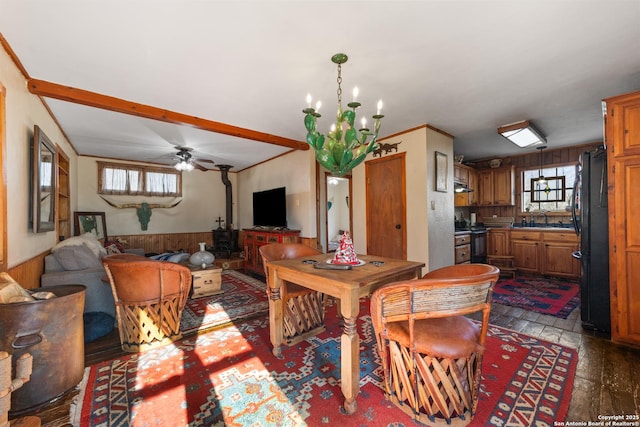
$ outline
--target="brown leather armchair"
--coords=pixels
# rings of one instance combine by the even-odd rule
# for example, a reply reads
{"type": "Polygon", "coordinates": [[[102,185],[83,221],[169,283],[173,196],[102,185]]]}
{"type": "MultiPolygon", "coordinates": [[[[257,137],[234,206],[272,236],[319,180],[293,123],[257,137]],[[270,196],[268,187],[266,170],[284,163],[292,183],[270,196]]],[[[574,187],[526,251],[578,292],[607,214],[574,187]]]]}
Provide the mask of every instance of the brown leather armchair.
{"type": "Polygon", "coordinates": [[[481,368],[489,322],[492,292],[499,275],[499,268],[483,264],[462,264],[436,270],[425,275],[423,279],[391,283],[383,286],[374,292],[371,298],[371,317],[383,366],[385,382],[385,396],[409,416],[425,424],[431,424],[436,420],[446,424],[465,425],[471,421],[477,406],[481,374],[481,368]],[[465,315],[482,312],[482,323],[475,322],[465,315]]]}
{"type": "MultiPolygon", "coordinates": [[[[287,345],[291,346],[309,337],[317,334],[325,330],[324,319],[324,312],[326,295],[321,293],[286,281],[280,292],[284,307],[283,320],[283,342],[287,345]]],[[[286,259],[292,259],[321,254],[319,250],[303,244],[295,243],[287,244],[275,243],[261,246],[259,250],[267,280],[267,291],[270,297],[268,262],[286,259]]]]}
{"type": "Polygon", "coordinates": [[[127,254],[115,254],[103,258],[103,263],[111,285],[116,307],[116,313],[122,349],[129,352],[144,351],[151,348],[163,345],[181,338],[180,325],[181,316],[191,288],[192,278],[190,270],[182,265],[166,261],[151,260],[139,255],[127,254]]]}

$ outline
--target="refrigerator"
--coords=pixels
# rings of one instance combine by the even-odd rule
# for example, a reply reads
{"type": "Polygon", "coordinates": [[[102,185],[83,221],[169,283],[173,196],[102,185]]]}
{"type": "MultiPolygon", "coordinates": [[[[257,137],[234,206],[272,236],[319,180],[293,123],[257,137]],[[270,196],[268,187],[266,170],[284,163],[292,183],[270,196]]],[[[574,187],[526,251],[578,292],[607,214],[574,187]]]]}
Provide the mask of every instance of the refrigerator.
{"type": "Polygon", "coordinates": [[[572,206],[572,219],[576,232],[580,237],[580,249],[572,255],[580,260],[581,264],[580,292],[582,325],[584,329],[606,332],[610,332],[610,309],[608,231],[607,184],[607,165],[606,150],[602,147],[596,150],[582,153],[577,169],[572,206]]]}

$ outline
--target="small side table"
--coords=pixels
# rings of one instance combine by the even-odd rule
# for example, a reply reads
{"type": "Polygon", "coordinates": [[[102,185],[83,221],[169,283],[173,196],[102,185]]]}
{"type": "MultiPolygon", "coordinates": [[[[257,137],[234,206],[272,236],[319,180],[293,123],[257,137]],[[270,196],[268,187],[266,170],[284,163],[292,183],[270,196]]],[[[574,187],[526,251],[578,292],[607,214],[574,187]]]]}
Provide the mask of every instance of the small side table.
{"type": "Polygon", "coordinates": [[[193,299],[218,294],[223,292],[221,288],[222,283],[221,276],[222,268],[215,265],[212,265],[205,268],[198,267],[187,264],[186,266],[190,269],[192,276],[192,291],[191,298],[193,299]]]}

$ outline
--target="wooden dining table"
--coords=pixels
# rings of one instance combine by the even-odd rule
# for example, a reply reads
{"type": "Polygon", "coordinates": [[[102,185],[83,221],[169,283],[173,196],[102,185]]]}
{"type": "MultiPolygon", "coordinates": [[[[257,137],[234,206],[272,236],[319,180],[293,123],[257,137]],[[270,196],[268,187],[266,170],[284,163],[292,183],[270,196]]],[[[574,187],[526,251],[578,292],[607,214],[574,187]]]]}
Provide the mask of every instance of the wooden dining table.
{"type": "Polygon", "coordinates": [[[273,354],[280,357],[283,338],[283,301],[281,297],[280,289],[285,281],[294,283],[307,288],[322,292],[338,299],[343,323],[343,332],[341,336],[341,389],[345,399],[344,406],[346,413],[354,414],[358,406],[356,400],[359,392],[360,364],[359,336],[357,332],[357,321],[359,313],[359,299],[370,295],[379,287],[390,282],[420,278],[424,263],[366,255],[357,255],[363,265],[355,266],[348,270],[317,269],[313,264],[325,265],[333,258],[327,253],[295,259],[273,261],[268,264],[270,295],[269,306],[270,339],[273,346],[273,354]]]}

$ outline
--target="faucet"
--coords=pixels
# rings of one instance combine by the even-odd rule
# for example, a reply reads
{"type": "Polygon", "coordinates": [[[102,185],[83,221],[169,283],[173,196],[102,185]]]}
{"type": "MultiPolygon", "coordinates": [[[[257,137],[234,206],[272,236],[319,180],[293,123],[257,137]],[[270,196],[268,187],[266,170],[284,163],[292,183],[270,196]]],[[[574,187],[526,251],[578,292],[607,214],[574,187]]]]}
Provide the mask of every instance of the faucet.
{"type": "Polygon", "coordinates": [[[545,217],[544,218],[545,226],[548,226],[548,219],[547,215],[545,211],[540,211],[539,216],[545,217]]]}

